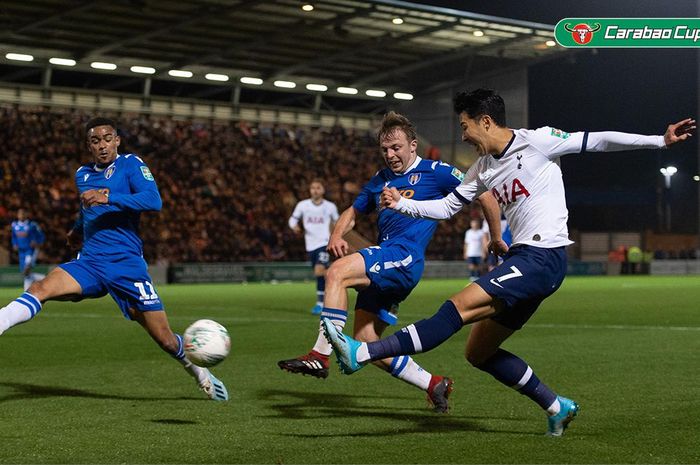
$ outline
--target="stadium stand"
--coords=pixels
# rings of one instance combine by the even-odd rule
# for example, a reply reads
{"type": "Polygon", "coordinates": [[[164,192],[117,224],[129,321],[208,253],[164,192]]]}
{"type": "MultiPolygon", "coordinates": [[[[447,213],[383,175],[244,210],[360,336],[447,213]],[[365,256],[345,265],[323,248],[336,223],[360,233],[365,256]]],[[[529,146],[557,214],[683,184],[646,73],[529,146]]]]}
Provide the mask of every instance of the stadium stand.
{"type": "MultiPolygon", "coordinates": [[[[118,121],[122,139],[121,153],[136,152],[147,162],[157,179],[164,205],[161,213],[144,215],[141,228],[146,259],[152,263],[279,261],[302,261],[306,259],[303,243],[285,224],[296,202],[308,196],[307,183],[318,176],[326,181],[328,198],[336,202],[341,211],[349,206],[361,187],[383,164],[372,132],[333,128],[285,127],[274,124],[248,124],[244,121],[197,121],[164,116],[123,114],[104,114],[118,121]]],[[[0,107],[0,226],[0,240],[9,246],[9,225],[17,208],[24,205],[45,230],[47,239],[40,258],[43,262],[56,263],[70,259],[71,251],[65,246],[65,234],[74,221],[78,206],[73,176],[80,164],[90,162],[84,142],[83,124],[94,114],[78,110],[12,105],[0,107]]],[[[461,255],[462,235],[472,215],[464,214],[449,222],[442,222],[428,250],[428,260],[458,259],[461,255]]],[[[358,224],[357,230],[370,239],[376,236],[372,217],[358,224]]]]}

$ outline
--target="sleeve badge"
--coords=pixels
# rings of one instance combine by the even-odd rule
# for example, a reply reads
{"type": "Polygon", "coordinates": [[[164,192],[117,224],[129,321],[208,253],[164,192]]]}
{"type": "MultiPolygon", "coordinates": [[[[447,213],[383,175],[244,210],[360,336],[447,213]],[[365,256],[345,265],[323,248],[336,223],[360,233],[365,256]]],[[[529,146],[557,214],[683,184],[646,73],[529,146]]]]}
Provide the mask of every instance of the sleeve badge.
{"type": "Polygon", "coordinates": [[[141,166],[140,168],[143,176],[146,180],[150,181],[154,181],[154,178],[151,172],[147,166],[141,166]]]}

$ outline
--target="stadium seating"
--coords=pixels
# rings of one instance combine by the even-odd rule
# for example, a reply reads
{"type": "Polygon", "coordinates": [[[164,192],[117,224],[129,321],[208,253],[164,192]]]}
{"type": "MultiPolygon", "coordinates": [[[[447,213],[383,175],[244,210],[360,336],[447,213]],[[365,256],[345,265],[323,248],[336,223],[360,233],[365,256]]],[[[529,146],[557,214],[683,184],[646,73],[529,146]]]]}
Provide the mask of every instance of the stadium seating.
{"type": "MultiPolygon", "coordinates": [[[[120,153],[135,152],[144,159],[156,177],[164,204],[161,213],[143,215],[141,228],[146,259],[152,263],[268,261],[302,261],[306,259],[303,243],[287,226],[287,219],[297,201],[308,197],[307,183],[316,176],[325,180],[328,198],[336,203],[340,211],[348,207],[361,187],[383,164],[373,133],[348,132],[341,127],[325,128],[282,127],[277,125],[250,125],[243,121],[194,121],[165,116],[120,113],[103,115],[116,119],[120,128],[122,141],[120,153]]],[[[69,259],[72,252],[65,246],[65,232],[72,226],[78,206],[73,177],[79,165],[90,161],[84,142],[83,124],[94,114],[80,110],[6,105],[0,108],[0,241],[9,248],[9,225],[18,206],[26,207],[45,230],[47,239],[40,260],[53,264],[69,259]]],[[[470,213],[441,224],[428,250],[428,259],[461,259],[463,233],[468,227],[470,213]]],[[[372,240],[376,234],[372,218],[358,222],[357,230],[372,240]]]]}

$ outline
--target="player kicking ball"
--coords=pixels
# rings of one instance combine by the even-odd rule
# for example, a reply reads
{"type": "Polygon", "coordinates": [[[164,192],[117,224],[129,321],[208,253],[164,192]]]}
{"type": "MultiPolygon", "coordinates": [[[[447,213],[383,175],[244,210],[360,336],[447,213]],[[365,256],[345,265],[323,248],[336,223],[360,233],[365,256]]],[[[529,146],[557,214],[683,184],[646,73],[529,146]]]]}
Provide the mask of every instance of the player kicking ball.
{"type": "Polygon", "coordinates": [[[493,192],[511,227],[513,240],[510,250],[497,232],[492,231],[490,249],[505,257],[503,263],[446,301],[433,316],[410,325],[390,336],[375,342],[362,343],[343,334],[328,320],[323,321],[325,332],[336,353],[342,372],[349,375],[374,360],[429,351],[444,342],[465,325],[472,324],[466,347],[466,358],[474,366],[536,402],[548,415],[548,435],[560,436],[579,411],[578,403],[557,394],[540,380],[526,362],[517,356],[499,347],[527,322],[544,299],[556,291],[563,282],[567,268],[566,246],[572,243],[568,237],[567,222],[568,214],[559,160],[561,155],[640,149],[661,149],[689,138],[696,127],[693,119],[687,119],[669,126],[663,136],[646,136],[616,132],[584,132],[568,133],[549,127],[532,130],[507,128],[505,120],[505,105],[502,98],[491,90],[479,89],[469,93],[459,93],[455,99],[454,108],[460,119],[463,140],[475,146],[479,157],[455,191],[440,200],[416,201],[401,197],[395,189],[383,189],[381,204],[413,217],[440,219],[450,218],[479,195],[487,191],[493,192]]]}
{"type": "MultiPolygon", "coordinates": [[[[425,251],[438,225],[435,221],[417,218],[409,218],[382,206],[380,200],[382,189],[388,186],[401,190],[407,196],[419,199],[441,199],[459,185],[463,176],[462,172],[448,164],[423,159],[417,154],[418,141],[415,127],[406,117],[394,112],[385,114],[379,129],[377,140],[387,167],[377,172],[364,187],[351,206],[342,213],[330,237],[328,249],[338,259],[330,266],[322,316],[340,329],[346,325],[348,314],[348,287],[358,291],[354,312],[353,334],[358,340],[377,341],[387,327],[396,323],[399,304],[407,298],[418,283],[423,272],[425,251]],[[353,252],[345,237],[353,231],[356,217],[377,211],[378,244],[353,252]]],[[[449,409],[448,400],[453,384],[452,379],[430,373],[408,356],[375,359],[375,365],[397,378],[426,392],[435,413],[447,413],[449,409]]],[[[282,370],[324,378],[328,376],[329,357],[332,351],[320,324],[316,342],[311,352],[296,358],[278,361],[278,365],[282,370]]],[[[491,204],[492,215],[489,220],[498,228],[498,205],[489,193],[482,201],[491,204]]]]}
{"type": "Polygon", "coordinates": [[[142,252],[142,242],[138,234],[140,213],[146,211],[159,211],[163,204],[153,176],[144,162],[134,154],[117,154],[120,142],[115,122],[105,118],[94,118],[86,124],[87,146],[95,162],[79,167],[75,178],[81,201],[80,217],[68,235],[69,245],[76,246],[84,238],[78,258],[55,268],[43,279],[32,284],[26,292],[0,310],[0,335],[12,327],[29,320],[37,315],[47,300],[78,300],[101,297],[109,293],[127,319],[137,321],[160,346],[184,367],[210,399],[219,401],[228,400],[228,394],[224,385],[206,369],[194,365],[185,357],[182,337],[172,332],[162,303],[152,283],[142,252]]]}

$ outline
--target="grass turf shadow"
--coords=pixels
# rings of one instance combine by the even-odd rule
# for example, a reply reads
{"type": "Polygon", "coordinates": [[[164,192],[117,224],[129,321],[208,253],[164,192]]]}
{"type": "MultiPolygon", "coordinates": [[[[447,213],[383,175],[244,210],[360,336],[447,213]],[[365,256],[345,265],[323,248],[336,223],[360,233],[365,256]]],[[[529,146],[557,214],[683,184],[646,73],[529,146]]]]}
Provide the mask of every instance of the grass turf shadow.
{"type": "MultiPolygon", "coordinates": [[[[405,408],[400,409],[376,406],[376,399],[383,399],[387,396],[371,394],[348,394],[340,396],[324,392],[277,390],[262,390],[257,393],[258,400],[270,402],[269,407],[276,412],[269,417],[281,417],[288,420],[300,420],[338,418],[351,420],[353,431],[330,431],[323,433],[306,434],[302,432],[279,433],[283,436],[308,438],[317,437],[358,437],[393,436],[399,433],[411,433],[462,432],[466,431],[541,436],[538,432],[510,429],[499,429],[487,428],[478,421],[480,417],[434,413],[427,409],[405,408]],[[390,429],[363,428],[363,419],[389,420],[393,423],[390,429]],[[372,405],[365,401],[373,400],[372,405]]],[[[510,417],[488,417],[489,420],[498,419],[505,421],[517,421],[518,419],[510,417]]]]}
{"type": "Polygon", "coordinates": [[[198,400],[210,400],[198,397],[154,397],[128,396],[96,393],[80,389],[54,386],[45,386],[25,383],[11,382],[0,382],[0,386],[9,387],[17,392],[8,395],[0,396],[0,403],[10,401],[28,399],[59,397],[77,397],[97,399],[140,401],[162,401],[185,400],[189,401],[198,400]]]}

